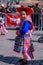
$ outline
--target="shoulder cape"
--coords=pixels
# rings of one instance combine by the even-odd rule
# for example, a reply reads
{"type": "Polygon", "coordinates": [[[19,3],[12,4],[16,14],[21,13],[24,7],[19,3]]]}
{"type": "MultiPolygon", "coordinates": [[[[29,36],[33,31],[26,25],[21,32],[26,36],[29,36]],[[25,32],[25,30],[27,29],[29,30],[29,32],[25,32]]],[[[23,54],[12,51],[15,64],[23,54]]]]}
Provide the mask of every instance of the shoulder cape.
{"type": "Polygon", "coordinates": [[[30,22],[27,20],[25,20],[22,27],[19,32],[22,36],[23,35],[27,32],[28,32],[29,29],[30,31],[31,26],[30,22]]]}

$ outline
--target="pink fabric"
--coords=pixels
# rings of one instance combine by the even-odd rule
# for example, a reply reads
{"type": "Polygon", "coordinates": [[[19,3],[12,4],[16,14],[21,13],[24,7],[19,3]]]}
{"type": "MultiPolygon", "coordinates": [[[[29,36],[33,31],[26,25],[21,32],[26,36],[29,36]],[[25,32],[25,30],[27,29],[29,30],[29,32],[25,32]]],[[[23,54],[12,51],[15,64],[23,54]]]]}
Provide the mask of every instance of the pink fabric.
{"type": "Polygon", "coordinates": [[[32,21],[31,15],[28,15],[27,18],[31,23],[32,21]]]}
{"type": "Polygon", "coordinates": [[[7,31],[5,27],[3,26],[5,25],[1,26],[1,33],[3,34],[7,33],[7,31]]]}
{"type": "Polygon", "coordinates": [[[27,60],[31,60],[30,49],[30,38],[29,37],[24,39],[24,44],[23,55],[25,54],[25,57],[23,57],[27,60]]]}
{"type": "MultiPolygon", "coordinates": [[[[31,32],[32,33],[35,29],[33,24],[32,21],[31,15],[29,15],[25,18],[27,18],[28,21],[29,19],[31,26],[30,30],[25,34],[29,34],[29,36],[31,32]]],[[[20,24],[17,25],[21,26],[23,25],[23,20],[21,20],[20,24]]],[[[19,33],[17,30],[16,34],[18,35],[19,33]],[[17,32],[18,32],[18,33],[17,34],[17,32]]]]}
{"type": "MultiPolygon", "coordinates": [[[[30,49],[30,37],[28,36],[29,37],[25,37],[24,40],[24,44],[23,55],[25,54],[24,59],[29,60],[31,60],[30,49]],[[25,58],[25,56],[26,56],[26,57],[25,58]]],[[[31,30],[33,30],[33,26],[31,16],[32,15],[28,15],[27,18],[28,21],[29,19],[31,26],[31,28],[26,34],[30,35],[31,30]]],[[[24,21],[21,21],[20,26],[22,26],[23,22],[24,21]]]]}
{"type": "Polygon", "coordinates": [[[28,37],[29,38],[25,38],[24,41],[24,45],[26,45],[29,49],[30,45],[30,38],[28,37]]]}

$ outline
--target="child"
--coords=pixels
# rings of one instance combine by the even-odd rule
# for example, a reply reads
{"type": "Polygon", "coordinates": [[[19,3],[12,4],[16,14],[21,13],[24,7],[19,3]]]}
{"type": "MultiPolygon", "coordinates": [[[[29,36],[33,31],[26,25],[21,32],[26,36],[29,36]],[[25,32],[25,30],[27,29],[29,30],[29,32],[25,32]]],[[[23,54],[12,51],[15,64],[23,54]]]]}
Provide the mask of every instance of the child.
{"type": "MultiPolygon", "coordinates": [[[[19,61],[23,62],[21,63],[27,63],[27,61],[31,60],[30,47],[31,46],[30,41],[30,33],[33,29],[34,25],[33,27],[33,23],[28,20],[27,16],[28,14],[32,14],[32,12],[31,8],[27,7],[20,7],[16,9],[18,10],[16,11],[20,12],[20,22],[19,26],[20,24],[20,28],[16,33],[17,35],[22,36],[24,37],[23,42],[23,48],[22,52],[24,59],[19,61]]],[[[15,49],[16,49],[16,48],[15,47],[15,49]]],[[[14,51],[15,51],[15,50],[14,49],[14,51]]]]}
{"type": "Polygon", "coordinates": [[[2,17],[0,17],[0,25],[1,31],[1,35],[5,35],[5,34],[7,31],[4,25],[4,21],[2,17]]]}

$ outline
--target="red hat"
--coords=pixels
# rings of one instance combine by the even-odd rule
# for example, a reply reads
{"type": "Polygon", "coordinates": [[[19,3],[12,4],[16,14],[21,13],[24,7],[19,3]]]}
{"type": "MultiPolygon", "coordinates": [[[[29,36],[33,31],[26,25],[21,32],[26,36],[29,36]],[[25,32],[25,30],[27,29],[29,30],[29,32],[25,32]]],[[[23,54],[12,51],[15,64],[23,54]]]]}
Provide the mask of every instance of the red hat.
{"type": "Polygon", "coordinates": [[[29,7],[19,7],[15,9],[19,12],[20,12],[24,10],[26,10],[28,14],[33,14],[33,10],[29,7]]]}

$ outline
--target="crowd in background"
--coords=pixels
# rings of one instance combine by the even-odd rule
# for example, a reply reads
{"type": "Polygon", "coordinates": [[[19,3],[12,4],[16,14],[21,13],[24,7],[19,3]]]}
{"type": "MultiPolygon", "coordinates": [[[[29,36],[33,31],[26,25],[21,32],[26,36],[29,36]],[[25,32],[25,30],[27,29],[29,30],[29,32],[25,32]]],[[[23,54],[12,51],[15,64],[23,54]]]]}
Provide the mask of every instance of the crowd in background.
{"type": "Polygon", "coordinates": [[[22,5],[18,2],[13,2],[15,1],[11,2],[10,5],[8,1],[7,4],[0,4],[0,17],[2,17],[5,21],[6,18],[5,13],[17,13],[17,12],[16,8],[19,7],[29,7],[33,9],[34,10],[34,14],[32,14],[32,20],[36,29],[41,29],[41,21],[43,24],[43,6],[41,9],[38,4],[39,3],[35,3],[35,6],[34,4],[25,6],[25,5],[22,4],[22,5]]]}

